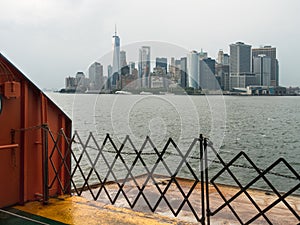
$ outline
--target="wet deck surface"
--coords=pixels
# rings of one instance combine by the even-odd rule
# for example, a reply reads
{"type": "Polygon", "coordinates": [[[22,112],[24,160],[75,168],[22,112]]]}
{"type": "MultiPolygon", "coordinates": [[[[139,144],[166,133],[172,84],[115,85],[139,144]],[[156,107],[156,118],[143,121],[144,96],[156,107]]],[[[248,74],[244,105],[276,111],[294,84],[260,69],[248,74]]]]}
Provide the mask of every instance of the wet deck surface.
{"type": "MultiPolygon", "coordinates": [[[[132,211],[124,196],[120,194],[116,203],[112,206],[103,189],[97,201],[93,200],[90,191],[84,191],[81,197],[75,196],[56,199],[51,199],[50,204],[44,207],[40,202],[29,203],[24,206],[16,206],[17,209],[65,223],[70,224],[144,224],[199,224],[191,211],[190,206],[192,206],[197,214],[201,216],[201,189],[199,183],[189,198],[190,204],[185,204],[176,219],[168,206],[164,200],[161,201],[155,213],[152,213],[145,201],[141,196],[132,211]]],[[[266,214],[267,216],[274,225],[294,225],[300,223],[297,219],[283,203],[279,203],[266,214]]],[[[259,212],[244,193],[230,204],[242,219],[243,223],[247,221],[259,212]]],[[[260,208],[264,209],[277,199],[277,196],[263,191],[253,190],[248,190],[248,192],[260,208]]],[[[240,224],[227,206],[211,218],[211,224],[233,224],[231,225],[240,224]]],[[[183,198],[175,184],[172,184],[165,195],[172,208],[176,211],[183,200],[183,198]]],[[[160,195],[155,185],[149,181],[143,192],[152,207],[156,203],[160,195]]],[[[137,195],[138,191],[134,182],[131,181],[126,183],[123,189],[129,201],[133,202],[137,195]]],[[[211,209],[214,210],[224,202],[215,189],[210,185],[210,201],[211,209]]],[[[300,214],[300,196],[290,196],[285,199],[297,213],[300,214]]],[[[230,186],[219,185],[219,187],[224,196],[228,199],[240,190],[230,186]]],[[[186,194],[193,183],[191,180],[178,180],[186,194]]],[[[113,198],[118,190],[118,184],[111,184],[106,186],[108,192],[113,198]]],[[[168,182],[168,178],[160,177],[156,179],[162,191],[168,182]]],[[[264,218],[261,217],[251,224],[268,224],[264,218]]],[[[145,181],[141,176],[138,180],[139,185],[145,181]]],[[[99,189],[95,188],[92,193],[96,194],[99,189]]]]}

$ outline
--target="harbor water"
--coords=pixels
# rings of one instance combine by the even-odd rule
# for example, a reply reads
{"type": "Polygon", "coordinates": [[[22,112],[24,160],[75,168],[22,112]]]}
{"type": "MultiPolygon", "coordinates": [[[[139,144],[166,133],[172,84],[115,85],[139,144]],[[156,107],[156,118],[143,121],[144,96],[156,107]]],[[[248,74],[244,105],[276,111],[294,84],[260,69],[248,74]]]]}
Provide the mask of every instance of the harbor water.
{"type": "MultiPolygon", "coordinates": [[[[50,92],[46,94],[65,111],[73,119],[73,131],[77,131],[84,142],[91,131],[99,142],[103,141],[108,132],[115,142],[121,144],[128,134],[135,145],[138,149],[145,140],[148,135],[160,152],[170,136],[177,143],[180,150],[185,153],[194,139],[201,133],[210,140],[225,162],[229,162],[239,151],[244,151],[259,168],[265,169],[280,157],[284,158],[299,174],[300,170],[300,97],[294,96],[195,96],[173,95],[131,95],[63,94],[50,92]]],[[[287,191],[299,182],[283,163],[271,170],[274,172],[266,176],[278,190],[287,191]]],[[[244,186],[258,174],[254,171],[248,168],[252,166],[243,157],[234,163],[239,166],[231,168],[244,186]]],[[[214,154],[209,154],[210,163],[209,172],[212,176],[221,169],[214,154]]],[[[199,160],[195,159],[200,154],[196,145],[195,150],[191,152],[189,161],[194,168],[199,168],[199,160]]],[[[168,165],[175,168],[178,163],[177,157],[178,153],[176,149],[170,150],[174,153],[169,155],[168,165]]],[[[228,174],[224,173],[218,178],[217,182],[237,185],[228,174]]],[[[257,188],[270,189],[264,181],[259,181],[253,186],[257,188]]],[[[180,176],[189,176],[187,169],[183,167],[180,176]]],[[[124,173],[124,168],[119,169],[115,166],[116,173],[124,173]]],[[[148,157],[149,163],[155,163],[155,157],[148,157]]],[[[90,157],[96,157],[97,153],[94,149],[90,157]]],[[[86,166],[90,168],[90,163],[86,160],[86,166]]],[[[141,174],[145,172],[141,166],[141,174]]]]}

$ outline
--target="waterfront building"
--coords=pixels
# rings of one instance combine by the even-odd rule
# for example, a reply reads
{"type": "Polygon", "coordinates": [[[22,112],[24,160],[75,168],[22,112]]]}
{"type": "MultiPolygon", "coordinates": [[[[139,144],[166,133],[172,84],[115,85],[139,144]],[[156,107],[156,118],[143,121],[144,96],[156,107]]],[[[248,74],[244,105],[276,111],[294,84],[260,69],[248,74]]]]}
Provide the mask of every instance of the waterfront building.
{"type": "Polygon", "coordinates": [[[247,86],[254,85],[258,85],[258,80],[256,75],[252,73],[243,73],[245,74],[234,75],[230,75],[230,81],[229,79],[230,86],[230,90],[234,89],[235,88],[247,88],[247,86]]]}
{"type": "Polygon", "coordinates": [[[113,37],[113,56],[112,73],[111,83],[112,89],[118,88],[117,87],[117,82],[119,78],[120,70],[120,39],[117,33],[116,29],[115,28],[115,33],[113,37]]]}
{"type": "Polygon", "coordinates": [[[221,89],[225,91],[229,91],[229,65],[219,64],[220,63],[216,64],[215,68],[216,72],[216,74],[219,78],[220,79],[219,81],[221,89]]]}
{"type": "Polygon", "coordinates": [[[231,44],[230,47],[230,74],[238,75],[248,73],[252,72],[251,71],[251,45],[247,45],[242,42],[238,42],[234,44],[231,44]]]}
{"type": "Polygon", "coordinates": [[[149,88],[150,86],[149,80],[150,78],[150,46],[142,46],[139,50],[139,69],[138,67],[140,83],[141,87],[144,87],[149,88]]]}
{"type": "Polygon", "coordinates": [[[271,57],[265,56],[267,55],[261,54],[263,55],[258,55],[257,57],[253,57],[253,73],[257,76],[258,80],[258,84],[262,86],[271,86],[271,74],[272,62],[271,57]]]}
{"type": "Polygon", "coordinates": [[[248,84],[255,85],[257,84],[256,80],[254,83],[253,77],[255,78],[251,72],[251,45],[244,44],[243,42],[237,42],[234,44],[230,44],[230,58],[229,62],[230,66],[230,79],[229,81],[230,85],[230,89],[235,88],[246,88],[247,83],[248,84]]]}
{"type": "Polygon", "coordinates": [[[217,63],[215,65],[215,74],[218,78],[219,84],[222,90],[225,91],[229,91],[230,87],[229,86],[229,78],[230,70],[229,72],[230,64],[230,57],[226,52],[225,54],[221,48],[218,53],[217,63]]]}
{"type": "Polygon", "coordinates": [[[202,90],[204,89],[211,90],[218,90],[219,88],[219,84],[215,76],[215,65],[216,63],[214,59],[208,58],[204,58],[199,60],[199,83],[202,90]]]}
{"type": "Polygon", "coordinates": [[[253,48],[252,51],[252,57],[257,57],[260,55],[266,55],[266,56],[271,58],[271,86],[279,86],[279,74],[278,61],[276,57],[276,48],[271,46],[265,46],[263,47],[257,48],[253,48]]]}
{"type": "Polygon", "coordinates": [[[103,87],[103,66],[98,62],[94,62],[94,63],[90,65],[89,70],[89,79],[90,83],[89,86],[91,90],[101,90],[103,87]]]}
{"type": "Polygon", "coordinates": [[[78,71],[80,72],[77,72],[75,77],[76,83],[76,91],[81,92],[85,92],[88,88],[90,82],[88,78],[86,78],[84,72],[78,71]]]}
{"type": "Polygon", "coordinates": [[[181,72],[180,76],[181,74],[180,79],[180,85],[182,88],[186,88],[187,86],[187,57],[182,57],[180,60],[180,74],[181,72]]]}
{"type": "Polygon", "coordinates": [[[65,89],[68,90],[74,90],[75,92],[77,85],[76,78],[74,77],[69,77],[71,76],[65,78],[65,89]]]}
{"type": "Polygon", "coordinates": [[[165,86],[164,78],[165,80],[165,78],[160,76],[154,75],[152,76],[151,77],[151,88],[164,88],[165,86]]]}
{"type": "Polygon", "coordinates": [[[187,67],[188,83],[188,87],[191,87],[197,89],[199,88],[199,53],[196,51],[194,50],[187,54],[187,67]]]}

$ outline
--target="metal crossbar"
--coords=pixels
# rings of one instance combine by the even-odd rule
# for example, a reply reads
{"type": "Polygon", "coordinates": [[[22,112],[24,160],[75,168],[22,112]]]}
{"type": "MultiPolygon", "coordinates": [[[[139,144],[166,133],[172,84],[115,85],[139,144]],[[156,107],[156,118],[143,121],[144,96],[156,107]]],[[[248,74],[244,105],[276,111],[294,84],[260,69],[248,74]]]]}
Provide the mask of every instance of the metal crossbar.
{"type": "MultiPolygon", "coordinates": [[[[186,160],[191,151],[196,144],[198,140],[194,140],[187,152],[183,154],[173,140],[170,138],[160,153],[149,137],[147,136],[139,151],[137,150],[129,136],[126,136],[119,149],[118,146],[117,148],[109,134],[107,134],[100,148],[91,132],[85,144],[79,139],[82,150],[79,159],[75,159],[76,165],[73,173],[75,173],[76,169],[80,167],[80,161],[85,153],[88,159],[88,160],[92,166],[87,177],[80,171],[84,179],[84,183],[80,189],[80,191],[76,191],[78,195],[81,195],[86,186],[95,200],[97,200],[103,189],[111,204],[115,204],[121,192],[131,209],[135,207],[140,198],[144,200],[151,211],[155,212],[163,200],[172,212],[174,216],[178,215],[185,204],[187,204],[197,220],[198,221],[202,220],[198,215],[191,203],[189,199],[199,181],[199,180],[195,172],[186,160]],[[196,180],[186,195],[176,178],[179,171],[184,164],[196,180]],[[170,146],[171,146],[181,155],[181,160],[173,174],[165,161],[164,156],[170,146]],[[166,196],[167,193],[172,184],[175,184],[184,199],[177,210],[172,206],[166,196]],[[164,189],[161,188],[155,178],[156,170],[161,163],[165,168],[170,178],[164,189]],[[145,180],[141,186],[132,172],[138,161],[142,163],[147,175],[145,180]],[[148,196],[144,193],[147,186],[150,181],[154,183],[157,191],[159,192],[160,196],[154,204],[152,204],[148,196]],[[154,165],[149,165],[142,156],[143,151],[148,144],[155,153],[157,157],[156,161],[154,165]],[[129,179],[133,181],[136,187],[138,192],[132,202],[127,196],[127,194],[124,190],[124,186],[129,179]],[[131,165],[127,165],[126,161],[122,155],[122,152],[128,144],[134,151],[136,155],[131,165]],[[120,182],[118,179],[113,169],[118,159],[122,162],[126,170],[125,177],[120,182]],[[92,172],[95,172],[100,183],[100,188],[97,194],[95,196],[88,182],[92,172]],[[111,174],[114,182],[118,185],[118,190],[114,197],[111,196],[105,185],[111,174]],[[87,148],[91,139],[94,143],[99,151],[93,163],[87,152],[87,148]],[[111,144],[115,154],[113,161],[109,165],[107,157],[102,152],[107,143],[111,144]],[[103,179],[95,167],[100,157],[104,160],[108,170],[103,179]]],[[[78,132],[74,134],[78,137],[78,132]]]]}
{"type": "Polygon", "coordinates": [[[219,212],[227,206],[232,212],[238,221],[242,224],[250,224],[262,216],[268,224],[273,224],[266,214],[269,211],[274,207],[281,202],[285,205],[296,218],[300,222],[300,218],[296,211],[295,211],[285,199],[287,197],[293,193],[300,188],[300,178],[299,174],[295,171],[291,165],[289,165],[285,159],[281,158],[277,160],[263,171],[261,171],[249,157],[246,153],[242,151],[233,158],[229,163],[225,163],[217,152],[212,145],[210,147],[221,163],[222,163],[223,167],[210,181],[221,197],[225,202],[215,210],[210,212],[210,216],[213,216],[219,212]],[[270,171],[281,163],[283,163],[296,178],[298,180],[298,184],[293,187],[288,191],[285,194],[281,195],[277,189],[272,184],[265,175],[270,171]],[[247,191],[255,183],[262,178],[269,186],[273,192],[277,195],[278,199],[262,210],[259,206],[247,191]],[[230,169],[230,168],[236,161],[243,157],[254,168],[258,175],[247,184],[248,185],[243,186],[234,174],[230,169]],[[245,194],[252,204],[257,209],[258,213],[246,222],[243,222],[242,218],[238,214],[236,210],[231,206],[231,203],[238,198],[241,194],[245,194]],[[240,189],[238,192],[229,199],[226,199],[224,195],[218,186],[215,182],[216,179],[222,175],[226,170],[236,183],[240,189]]]}
{"type": "Polygon", "coordinates": [[[98,141],[91,132],[84,142],[76,130],[72,138],[68,139],[62,129],[55,137],[49,129],[50,139],[54,144],[49,153],[50,168],[56,174],[49,179],[50,189],[57,181],[62,193],[68,193],[71,186],[76,194],[80,196],[87,190],[95,201],[106,196],[111,204],[115,204],[123,197],[130,208],[138,207],[138,202],[143,201],[151,212],[156,212],[163,203],[176,218],[182,210],[188,208],[197,221],[203,224],[210,224],[212,219],[227,207],[240,224],[250,224],[262,218],[268,224],[272,224],[272,219],[268,217],[268,212],[281,202],[288,209],[299,223],[300,218],[297,212],[286,199],[296,191],[300,189],[300,177],[298,172],[285,160],[281,158],[276,161],[265,169],[258,168],[246,153],[242,151],[235,156],[230,162],[225,162],[210,142],[201,135],[197,138],[193,139],[189,147],[184,151],[180,149],[173,139],[169,138],[160,151],[155,145],[150,137],[146,137],[140,148],[137,148],[129,136],[126,136],[122,142],[117,144],[108,133],[102,142],[98,141]],[[260,180],[264,181],[278,199],[262,209],[249,192],[252,186],[260,180]],[[270,174],[278,174],[272,171],[278,166],[284,166],[291,172],[292,176],[281,174],[278,175],[293,179],[297,183],[284,193],[280,193],[265,175],[270,174]],[[242,194],[250,201],[257,213],[245,221],[233,205],[242,194]],[[227,199],[216,180],[226,172],[232,178],[238,188],[237,193],[227,199]],[[241,167],[254,170],[258,175],[243,186],[231,167],[241,167]],[[215,208],[210,205],[210,190],[213,186],[224,203],[215,208]],[[187,189],[180,181],[180,172],[183,168],[193,182],[187,189]],[[180,203],[175,206],[169,196],[170,189],[175,190],[182,199],[180,203]],[[217,163],[222,166],[212,177],[209,173],[209,162],[217,163]],[[170,167],[167,160],[170,155],[178,157],[180,162],[170,167]],[[154,189],[158,196],[155,200],[147,194],[149,185],[153,185],[154,189]],[[62,171],[66,171],[70,178],[69,182],[63,182],[60,175],[62,171]],[[159,181],[161,170],[165,171],[167,175],[163,176],[169,178],[164,180],[164,186],[159,181]],[[199,169],[195,168],[188,160],[192,158],[199,161],[199,169]],[[142,165],[143,171],[138,176],[133,172],[139,169],[138,165],[142,165]],[[66,143],[68,148],[63,154],[60,142],[66,143]],[[251,166],[238,165],[237,160],[243,160],[251,166]],[[59,157],[61,162],[55,165],[52,158],[59,157]],[[213,154],[217,160],[208,159],[208,154],[213,154]],[[113,184],[115,188],[113,192],[109,189],[109,184],[113,184]],[[72,159],[72,169],[67,161],[72,159]],[[199,200],[199,204],[194,204],[195,198],[199,200]],[[141,183],[140,177],[145,178],[141,183]],[[120,176],[119,169],[123,170],[120,176]],[[78,181],[79,177],[82,182],[78,181]]]}

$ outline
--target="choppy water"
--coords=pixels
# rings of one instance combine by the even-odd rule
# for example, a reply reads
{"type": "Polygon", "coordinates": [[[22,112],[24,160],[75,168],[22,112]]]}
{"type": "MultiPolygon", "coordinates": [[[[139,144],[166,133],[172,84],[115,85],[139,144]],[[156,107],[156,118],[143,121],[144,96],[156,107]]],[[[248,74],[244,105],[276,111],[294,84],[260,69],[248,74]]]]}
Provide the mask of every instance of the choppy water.
{"type": "MultiPolygon", "coordinates": [[[[103,141],[105,134],[110,133],[113,138],[121,143],[128,134],[136,145],[140,146],[148,134],[159,149],[163,146],[168,138],[172,137],[184,153],[193,140],[201,133],[210,138],[224,160],[228,161],[241,151],[245,151],[258,167],[265,168],[282,156],[300,173],[300,97],[276,97],[262,96],[256,97],[224,96],[188,96],[166,95],[113,95],[69,94],[47,93],[73,120],[73,129],[78,131],[84,141],[91,130],[96,135],[98,140],[103,141]]],[[[278,189],[285,191],[300,181],[271,175],[267,176],[278,189]]],[[[247,169],[238,168],[231,168],[245,186],[247,181],[255,176],[255,171],[247,169]]],[[[273,170],[273,172],[294,176],[282,165],[273,170]]],[[[227,174],[223,174],[217,181],[235,185],[227,174]]],[[[219,169],[218,164],[211,164],[209,172],[214,175],[219,169]]],[[[255,186],[262,188],[267,188],[266,184],[260,180],[255,186]]],[[[244,160],[240,160],[235,163],[246,166],[251,166],[244,160]]],[[[176,166],[177,160],[170,158],[170,166],[176,166]]],[[[198,161],[191,161],[195,168],[199,167],[198,161]]],[[[183,169],[181,176],[187,175],[186,171],[183,169]]],[[[209,159],[214,159],[212,154],[209,159]]],[[[153,160],[149,156],[149,161],[153,160]]],[[[194,155],[199,154],[195,151],[194,155]]]]}

